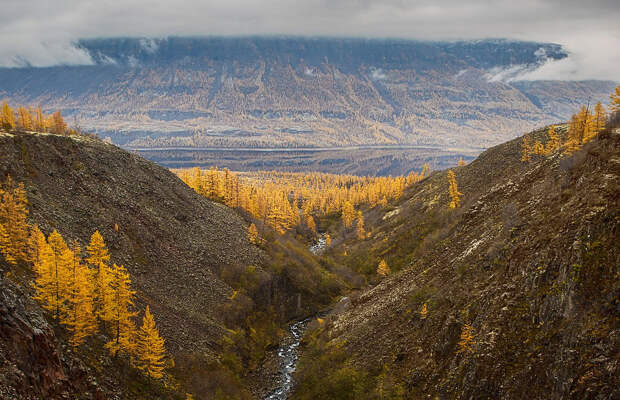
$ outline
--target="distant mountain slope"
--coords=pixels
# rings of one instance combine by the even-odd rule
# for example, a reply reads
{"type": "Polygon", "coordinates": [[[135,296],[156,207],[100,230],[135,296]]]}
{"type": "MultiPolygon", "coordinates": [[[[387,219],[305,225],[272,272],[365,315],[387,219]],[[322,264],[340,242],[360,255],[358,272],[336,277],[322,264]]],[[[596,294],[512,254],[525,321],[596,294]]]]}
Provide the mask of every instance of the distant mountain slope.
{"type": "MultiPolygon", "coordinates": [[[[380,395],[390,398],[407,398],[598,399],[610,399],[619,397],[620,373],[617,357],[620,346],[619,315],[620,267],[620,131],[603,133],[571,157],[552,156],[527,163],[520,162],[520,138],[487,150],[469,165],[454,169],[460,192],[464,193],[462,209],[449,210],[447,172],[438,172],[410,188],[401,202],[385,212],[371,211],[366,221],[375,221],[371,239],[361,242],[349,239],[331,252],[335,260],[346,260],[342,251],[348,253],[349,263],[363,270],[376,267],[378,259],[385,259],[395,272],[375,286],[341,303],[320,329],[311,334],[300,367],[296,399],[320,398],[324,391],[348,390],[358,400],[380,395]],[[472,332],[464,347],[459,344],[468,325],[472,332]]],[[[538,140],[547,137],[544,129],[531,134],[538,140]]]]}
{"type": "Polygon", "coordinates": [[[542,124],[567,119],[577,105],[606,99],[615,84],[601,81],[579,82],[501,82],[524,71],[535,69],[548,60],[567,57],[561,47],[555,44],[494,40],[467,42],[421,42],[401,40],[385,40],[247,37],[239,38],[102,39],[81,41],[78,45],[89,53],[93,61],[92,66],[0,69],[0,96],[15,103],[40,104],[49,109],[60,108],[80,125],[122,145],[143,147],[180,146],[248,146],[255,147],[340,146],[344,144],[430,144],[486,147],[506,140],[542,124]]]}

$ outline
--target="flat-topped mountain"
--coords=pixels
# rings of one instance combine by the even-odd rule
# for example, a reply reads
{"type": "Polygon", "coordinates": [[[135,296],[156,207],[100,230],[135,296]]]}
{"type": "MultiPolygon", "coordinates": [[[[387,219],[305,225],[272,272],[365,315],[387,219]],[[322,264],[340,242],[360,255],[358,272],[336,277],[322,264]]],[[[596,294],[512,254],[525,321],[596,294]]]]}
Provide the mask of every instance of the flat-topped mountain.
{"type": "Polygon", "coordinates": [[[127,38],[82,40],[77,45],[89,55],[93,65],[0,69],[0,97],[13,103],[40,104],[47,110],[61,109],[68,120],[124,146],[145,147],[185,146],[260,147],[338,146],[356,144],[426,144],[446,146],[489,147],[543,124],[565,120],[579,104],[605,99],[615,84],[603,81],[571,82],[560,81],[524,82],[510,80],[549,61],[565,58],[567,53],[556,44],[495,40],[456,42],[427,42],[400,40],[256,37],[226,38],[172,38],[162,39],[127,38]]]}

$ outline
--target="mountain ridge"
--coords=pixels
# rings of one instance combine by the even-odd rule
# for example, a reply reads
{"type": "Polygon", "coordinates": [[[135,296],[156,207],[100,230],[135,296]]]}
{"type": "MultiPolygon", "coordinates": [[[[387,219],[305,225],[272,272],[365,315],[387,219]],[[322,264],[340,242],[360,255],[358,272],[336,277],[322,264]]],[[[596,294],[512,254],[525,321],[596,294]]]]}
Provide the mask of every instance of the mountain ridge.
{"type": "MultiPolygon", "coordinates": [[[[453,169],[462,196],[460,209],[449,210],[447,171],[436,172],[407,190],[402,199],[384,210],[369,210],[365,220],[367,228],[373,226],[370,240],[354,241],[351,233],[327,255],[360,271],[374,271],[378,260],[385,259],[394,272],[374,286],[350,296],[307,337],[297,379],[298,385],[293,399],[321,398],[326,393],[352,393],[350,398],[425,398],[429,396],[441,398],[615,398],[618,394],[618,367],[616,359],[618,344],[618,270],[620,251],[618,244],[619,143],[620,130],[607,130],[570,157],[557,154],[522,163],[520,138],[489,149],[470,164],[453,169]]],[[[547,128],[529,133],[536,140],[546,141],[547,128]]],[[[566,135],[567,126],[560,126],[560,136],[566,135]]]]}
{"type": "Polygon", "coordinates": [[[375,144],[403,144],[489,147],[519,135],[538,126],[567,119],[579,104],[607,99],[615,83],[603,81],[567,82],[563,81],[507,82],[516,74],[539,67],[548,61],[566,58],[566,52],[556,44],[513,41],[439,42],[288,37],[191,38],[174,37],[165,39],[124,38],[81,40],[78,45],[92,56],[96,65],[0,69],[0,97],[15,103],[42,104],[45,109],[61,109],[70,121],[126,147],[306,147],[375,144]]]}

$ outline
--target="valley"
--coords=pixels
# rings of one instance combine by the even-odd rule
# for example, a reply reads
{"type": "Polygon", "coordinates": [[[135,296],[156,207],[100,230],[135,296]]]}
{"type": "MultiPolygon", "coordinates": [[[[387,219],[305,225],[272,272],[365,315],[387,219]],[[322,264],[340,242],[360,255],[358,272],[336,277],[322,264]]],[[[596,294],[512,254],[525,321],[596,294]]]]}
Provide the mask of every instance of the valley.
{"type": "Polygon", "coordinates": [[[330,148],[300,148],[296,149],[274,148],[256,149],[234,148],[227,149],[209,148],[128,148],[147,159],[169,168],[186,168],[197,167],[206,168],[216,166],[234,171],[255,171],[270,170],[286,172],[300,172],[313,171],[326,173],[347,174],[362,176],[389,176],[406,175],[413,171],[419,170],[427,163],[433,170],[448,168],[457,164],[460,157],[469,162],[483,150],[479,148],[444,148],[425,146],[375,146],[336,147],[330,148]]]}
{"type": "Polygon", "coordinates": [[[548,125],[488,149],[460,146],[377,145],[288,149],[135,148],[133,153],[79,129],[68,128],[60,112],[49,115],[20,106],[16,115],[6,102],[2,107],[0,139],[0,296],[0,396],[13,399],[61,399],[70,396],[88,399],[354,399],[461,398],[615,398],[618,394],[618,302],[620,155],[620,86],[611,97],[611,113],[600,103],[575,109],[568,123],[548,125]],[[173,158],[180,168],[166,168],[135,153],[141,153],[164,165],[173,158]],[[88,327],[78,330],[78,312],[89,317],[88,327]],[[109,309],[103,304],[111,292],[118,303],[109,309]],[[101,278],[108,267],[114,279],[101,278]]]}

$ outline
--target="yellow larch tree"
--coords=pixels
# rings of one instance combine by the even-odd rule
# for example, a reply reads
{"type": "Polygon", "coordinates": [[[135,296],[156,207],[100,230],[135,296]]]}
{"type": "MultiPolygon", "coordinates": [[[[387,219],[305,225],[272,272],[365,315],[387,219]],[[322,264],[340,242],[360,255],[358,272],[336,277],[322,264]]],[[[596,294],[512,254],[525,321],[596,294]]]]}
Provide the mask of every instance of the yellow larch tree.
{"type": "Polygon", "coordinates": [[[33,129],[33,125],[32,116],[29,110],[24,107],[20,107],[19,106],[17,115],[18,115],[17,121],[17,125],[21,128],[28,131],[32,131],[33,129]]]}
{"type": "Polygon", "coordinates": [[[53,293],[48,306],[48,310],[53,311],[55,319],[63,323],[67,314],[68,308],[68,299],[70,294],[69,281],[70,272],[73,259],[73,253],[68,247],[62,236],[56,229],[49,235],[47,240],[53,256],[52,261],[52,287],[53,293]]]}
{"type": "Polygon", "coordinates": [[[357,215],[353,205],[350,201],[347,201],[343,204],[342,209],[342,213],[341,213],[343,224],[345,228],[350,228],[352,225],[357,215]]]}
{"type": "Polygon", "coordinates": [[[570,154],[574,152],[580,148],[581,144],[580,125],[577,114],[574,114],[571,118],[569,125],[566,142],[564,143],[563,150],[563,154],[570,154]]]}
{"type": "Polygon", "coordinates": [[[475,342],[475,335],[473,331],[473,328],[470,323],[463,325],[461,332],[460,339],[458,343],[459,348],[456,354],[469,352],[473,352],[473,345],[475,342]]]}
{"type": "Polygon", "coordinates": [[[81,255],[81,250],[78,243],[74,241],[71,246],[73,257],[69,278],[69,285],[70,293],[68,301],[68,315],[66,323],[68,329],[72,335],[69,341],[74,347],[78,347],[89,336],[93,335],[97,330],[97,322],[93,307],[94,295],[94,284],[90,269],[82,262],[81,255]]]}
{"type": "Polygon", "coordinates": [[[449,169],[448,173],[449,187],[449,193],[451,200],[449,207],[453,209],[460,207],[460,199],[463,194],[458,191],[458,187],[455,175],[453,171],[449,169]]]}
{"type": "Polygon", "coordinates": [[[386,261],[382,259],[379,263],[377,269],[377,274],[385,277],[391,273],[391,271],[386,261]]]}
{"type": "Polygon", "coordinates": [[[543,145],[539,140],[535,141],[532,149],[532,153],[536,155],[545,155],[545,149],[543,145]]]}
{"type": "Polygon", "coordinates": [[[331,237],[327,232],[324,236],[325,240],[325,244],[327,247],[331,246],[331,237]]]}
{"type": "Polygon", "coordinates": [[[0,223],[0,254],[6,255],[5,256],[5,260],[10,263],[14,261],[8,258],[4,249],[8,248],[10,245],[10,240],[7,232],[3,224],[0,223]]]}
{"type": "Polygon", "coordinates": [[[532,150],[529,142],[529,138],[528,135],[524,135],[522,141],[522,146],[521,150],[522,154],[521,161],[524,162],[528,162],[531,160],[531,156],[532,150]]]}
{"type": "Polygon", "coordinates": [[[291,227],[290,218],[290,214],[287,212],[285,203],[289,203],[282,200],[281,196],[272,201],[271,207],[269,212],[266,217],[266,221],[277,233],[284,234],[291,227]]]}
{"type": "Polygon", "coordinates": [[[164,339],[160,336],[153,317],[148,306],[147,307],[143,319],[143,323],[138,333],[138,344],[137,349],[138,367],[148,376],[157,379],[161,378],[163,375],[165,352],[165,344],[164,339]]]}
{"type": "Polygon", "coordinates": [[[5,103],[4,101],[0,115],[0,122],[1,127],[7,130],[11,130],[15,128],[15,117],[13,111],[6,101],[5,103]]]}
{"type": "Polygon", "coordinates": [[[255,224],[253,223],[252,222],[248,228],[248,238],[251,244],[258,244],[260,243],[260,239],[258,230],[255,224]]]}
{"type": "Polygon", "coordinates": [[[358,239],[363,240],[366,238],[366,232],[364,226],[364,219],[362,211],[358,211],[357,221],[356,228],[356,235],[358,239]]]}
{"type": "Polygon", "coordinates": [[[426,302],[425,302],[422,307],[419,313],[420,313],[420,319],[424,320],[425,319],[427,318],[428,314],[428,306],[426,302]]]}
{"type": "Polygon", "coordinates": [[[104,310],[103,315],[113,336],[111,341],[105,345],[113,355],[117,354],[119,350],[125,351],[129,354],[133,353],[134,347],[135,328],[131,319],[137,314],[130,309],[133,308],[135,291],[131,290],[131,282],[129,274],[123,265],[117,266],[115,263],[112,268],[111,293],[111,300],[106,304],[107,308],[104,310]]]}
{"type": "Polygon", "coordinates": [[[593,118],[594,132],[597,134],[604,129],[607,121],[607,117],[605,109],[600,101],[595,105],[593,118]]]}
{"type": "Polygon", "coordinates": [[[0,246],[0,250],[8,262],[14,264],[19,260],[27,260],[28,256],[29,232],[29,225],[27,222],[28,211],[26,193],[22,183],[15,185],[9,175],[5,184],[0,187],[0,224],[3,225],[5,231],[8,238],[4,245],[0,246]]]}
{"type": "Polygon", "coordinates": [[[94,270],[95,282],[95,312],[105,326],[106,317],[105,312],[110,309],[111,296],[112,294],[111,290],[112,272],[110,266],[106,263],[110,260],[110,256],[103,238],[97,229],[92,235],[87,250],[88,256],[86,260],[88,264],[92,266],[94,270]]]}
{"type": "Polygon", "coordinates": [[[609,110],[612,111],[620,111],[620,85],[615,88],[615,92],[610,95],[610,101],[609,110]]]}
{"type": "Polygon", "coordinates": [[[316,224],[312,215],[307,215],[305,221],[306,225],[310,231],[314,234],[316,234],[316,224]]]}
{"type": "Polygon", "coordinates": [[[426,162],[423,166],[423,168],[420,175],[420,180],[425,178],[428,174],[430,171],[430,167],[426,162]]]}
{"type": "Polygon", "coordinates": [[[33,123],[35,131],[40,132],[46,132],[47,130],[47,120],[44,115],[40,106],[38,106],[35,110],[35,115],[33,123]]]}
{"type": "Polygon", "coordinates": [[[43,307],[48,310],[52,309],[53,299],[55,291],[54,270],[54,254],[46,239],[39,243],[38,242],[37,259],[33,265],[33,270],[35,274],[34,284],[33,285],[35,289],[35,299],[41,302],[43,307]]]}
{"type": "Polygon", "coordinates": [[[38,259],[39,255],[39,249],[42,248],[46,240],[45,236],[36,224],[30,227],[30,233],[28,241],[27,261],[31,263],[35,263],[38,259]]]}
{"type": "Polygon", "coordinates": [[[466,164],[466,163],[461,156],[458,161],[458,166],[465,166],[466,164]]]}
{"type": "Polygon", "coordinates": [[[50,124],[51,132],[57,134],[65,134],[67,126],[63,118],[60,110],[59,110],[52,114],[52,115],[50,119],[50,124]]]}
{"type": "Polygon", "coordinates": [[[555,130],[555,126],[551,125],[548,131],[548,133],[549,139],[545,147],[545,155],[550,155],[557,150],[560,146],[560,141],[559,136],[556,132],[555,130]]]}

